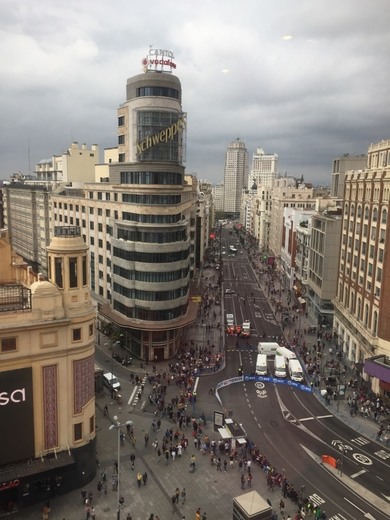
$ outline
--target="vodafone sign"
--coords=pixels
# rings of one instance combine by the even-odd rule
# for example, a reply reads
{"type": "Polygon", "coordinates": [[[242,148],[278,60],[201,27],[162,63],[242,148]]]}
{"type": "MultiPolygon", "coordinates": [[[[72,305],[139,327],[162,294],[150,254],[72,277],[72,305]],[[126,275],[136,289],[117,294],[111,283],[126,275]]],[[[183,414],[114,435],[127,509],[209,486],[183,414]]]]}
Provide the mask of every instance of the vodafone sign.
{"type": "Polygon", "coordinates": [[[172,52],[167,50],[150,48],[148,55],[142,59],[142,64],[145,72],[149,71],[172,72],[172,69],[176,69],[176,65],[173,60],[174,56],[172,52]]]}

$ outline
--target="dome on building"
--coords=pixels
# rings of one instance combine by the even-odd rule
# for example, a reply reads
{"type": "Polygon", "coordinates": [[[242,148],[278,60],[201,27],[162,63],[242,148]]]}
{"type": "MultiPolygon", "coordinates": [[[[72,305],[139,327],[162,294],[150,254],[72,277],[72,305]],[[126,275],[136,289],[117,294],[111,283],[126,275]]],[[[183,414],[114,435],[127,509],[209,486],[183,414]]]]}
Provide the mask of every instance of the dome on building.
{"type": "Polygon", "coordinates": [[[30,287],[31,293],[34,296],[56,296],[61,293],[60,292],[57,286],[52,283],[48,281],[38,281],[33,283],[30,287]]]}

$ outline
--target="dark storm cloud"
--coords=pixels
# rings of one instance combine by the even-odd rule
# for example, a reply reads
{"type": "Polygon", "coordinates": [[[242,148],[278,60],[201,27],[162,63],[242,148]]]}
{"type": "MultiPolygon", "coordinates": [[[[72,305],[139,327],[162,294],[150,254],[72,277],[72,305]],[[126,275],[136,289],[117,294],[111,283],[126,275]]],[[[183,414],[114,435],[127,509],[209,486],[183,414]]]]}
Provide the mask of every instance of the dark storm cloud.
{"type": "Polygon", "coordinates": [[[267,152],[278,154],[280,170],[296,175],[304,174],[306,181],[329,182],[332,159],[344,153],[365,154],[370,143],[390,138],[388,92],[390,74],[387,62],[390,51],[388,0],[342,0],[277,0],[271,3],[258,0],[245,0],[239,5],[232,0],[218,1],[181,2],[153,0],[142,4],[127,2],[43,0],[39,2],[4,0],[2,7],[0,48],[3,58],[0,91],[3,137],[0,147],[0,177],[7,178],[11,172],[28,169],[27,150],[30,145],[31,167],[41,159],[66,150],[72,141],[100,144],[100,148],[116,146],[116,109],[125,99],[126,78],[141,72],[141,60],[150,46],[173,50],[183,90],[183,108],[188,114],[187,171],[216,182],[223,179],[224,157],[227,145],[238,136],[245,141],[250,157],[260,145],[267,152]]]}

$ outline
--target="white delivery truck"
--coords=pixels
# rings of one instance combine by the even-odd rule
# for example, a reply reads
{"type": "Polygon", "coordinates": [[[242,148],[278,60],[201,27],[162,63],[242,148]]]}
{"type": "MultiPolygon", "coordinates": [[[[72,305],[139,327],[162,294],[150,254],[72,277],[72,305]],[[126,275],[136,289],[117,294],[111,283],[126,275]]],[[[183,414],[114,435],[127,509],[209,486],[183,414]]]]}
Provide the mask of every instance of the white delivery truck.
{"type": "Polygon", "coordinates": [[[272,356],[276,355],[279,344],[275,342],[259,342],[258,345],[258,354],[263,354],[267,355],[272,356]]]}
{"type": "Polygon", "coordinates": [[[257,355],[256,366],[256,374],[259,375],[267,375],[268,370],[267,369],[267,356],[264,354],[259,354],[257,355]]]}
{"type": "Polygon", "coordinates": [[[280,355],[276,355],[275,357],[274,364],[274,373],[275,377],[282,378],[286,378],[287,374],[286,369],[286,360],[284,356],[280,355]]]}
{"type": "Polygon", "coordinates": [[[299,382],[303,381],[303,372],[302,367],[298,359],[290,359],[288,363],[289,376],[292,381],[299,382]]]}
{"type": "Polygon", "coordinates": [[[277,350],[277,354],[278,356],[282,356],[288,360],[292,359],[296,359],[296,354],[291,350],[286,347],[280,346],[279,346],[277,350]]]}

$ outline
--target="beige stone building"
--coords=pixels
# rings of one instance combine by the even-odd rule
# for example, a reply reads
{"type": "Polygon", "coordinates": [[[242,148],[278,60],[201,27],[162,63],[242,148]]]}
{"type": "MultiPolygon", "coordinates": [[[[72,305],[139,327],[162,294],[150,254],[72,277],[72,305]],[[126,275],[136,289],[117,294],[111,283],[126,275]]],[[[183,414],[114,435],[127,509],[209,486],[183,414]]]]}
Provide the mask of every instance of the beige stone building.
{"type": "Polygon", "coordinates": [[[390,355],[390,303],[387,295],[390,282],[389,236],[390,166],[390,140],[369,145],[366,169],[358,171],[353,170],[345,173],[344,188],[344,198],[337,294],[334,300],[335,309],[334,328],[344,352],[371,381],[373,390],[377,392],[390,392],[390,371],[385,361],[390,355]],[[368,360],[378,355],[378,362],[368,360]]]}
{"type": "Polygon", "coordinates": [[[315,209],[316,204],[313,195],[313,187],[308,187],[303,183],[291,177],[283,177],[274,180],[272,191],[272,199],[269,237],[270,235],[269,247],[277,259],[280,258],[283,239],[284,225],[283,221],[284,215],[284,208],[309,209],[315,209]]]}
{"type": "Polygon", "coordinates": [[[89,267],[88,250],[77,227],[57,227],[48,250],[49,280],[35,279],[30,268],[11,250],[6,231],[0,231],[0,378],[1,396],[0,419],[1,423],[0,468],[4,485],[1,496],[1,505],[13,503],[16,508],[49,499],[54,493],[61,494],[85,484],[93,478],[96,473],[94,359],[95,327],[96,315],[89,293],[89,267]]]}

